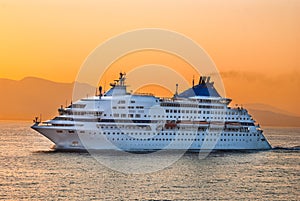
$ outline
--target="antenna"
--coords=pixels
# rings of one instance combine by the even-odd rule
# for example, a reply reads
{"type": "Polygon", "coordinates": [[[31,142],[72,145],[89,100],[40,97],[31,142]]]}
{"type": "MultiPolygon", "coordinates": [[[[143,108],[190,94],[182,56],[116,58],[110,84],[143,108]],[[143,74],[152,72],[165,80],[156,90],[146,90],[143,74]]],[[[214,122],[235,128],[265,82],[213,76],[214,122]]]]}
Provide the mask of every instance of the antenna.
{"type": "Polygon", "coordinates": [[[34,120],[33,119],[34,123],[40,123],[38,121],[38,117],[36,116],[34,120]]]}
{"type": "Polygon", "coordinates": [[[202,76],[200,76],[199,85],[202,84],[202,76]]]}
{"type": "Polygon", "coordinates": [[[194,87],[194,76],[193,74],[192,86],[194,87]]]}
{"type": "Polygon", "coordinates": [[[176,83],[176,90],[175,94],[177,97],[178,93],[178,83],[176,83]]]}
{"type": "Polygon", "coordinates": [[[101,100],[102,94],[102,86],[99,86],[99,94],[100,92],[99,96],[101,100]]]}

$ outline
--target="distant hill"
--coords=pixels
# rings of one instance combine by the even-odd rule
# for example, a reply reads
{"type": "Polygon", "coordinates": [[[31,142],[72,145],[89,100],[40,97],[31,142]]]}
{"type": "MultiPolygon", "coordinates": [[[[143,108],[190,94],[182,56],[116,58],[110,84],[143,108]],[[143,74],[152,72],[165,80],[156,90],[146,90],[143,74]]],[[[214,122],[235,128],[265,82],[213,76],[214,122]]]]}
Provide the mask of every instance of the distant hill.
{"type": "MultiPolygon", "coordinates": [[[[0,103],[0,120],[30,120],[39,115],[42,114],[42,119],[45,120],[57,115],[57,110],[61,105],[65,106],[66,102],[70,104],[72,97],[73,88],[75,83],[59,83],[43,79],[32,77],[28,77],[19,81],[4,79],[0,79],[0,92],[1,96],[0,103]]],[[[245,108],[249,110],[250,114],[263,126],[283,126],[300,127],[300,117],[285,111],[271,106],[258,103],[253,104],[244,104],[245,108]]],[[[86,84],[76,83],[76,91],[80,91],[76,98],[78,99],[87,95],[92,96],[95,92],[95,88],[86,84]]]]}
{"type": "Polygon", "coordinates": [[[264,104],[257,103],[254,103],[250,104],[244,104],[244,106],[254,118],[257,122],[264,126],[270,126],[289,127],[300,127],[300,116],[280,109],[275,107],[264,104]]]}
{"type": "MultiPolygon", "coordinates": [[[[1,97],[0,104],[0,119],[5,120],[30,120],[34,118],[34,116],[39,116],[41,113],[44,120],[52,117],[57,114],[57,109],[62,105],[70,104],[72,97],[74,83],[58,83],[43,79],[32,77],[27,77],[19,81],[12,80],[6,79],[0,79],[0,91],[1,97]]],[[[80,91],[83,91],[84,96],[87,94],[94,95],[95,91],[95,88],[89,85],[85,84],[76,83],[76,87],[80,88],[80,91]]]]}
{"type": "Polygon", "coordinates": [[[269,111],[274,113],[278,113],[282,115],[282,114],[290,116],[300,116],[295,113],[288,112],[284,110],[282,110],[278,108],[265,104],[257,103],[249,103],[247,104],[243,104],[244,107],[248,109],[264,111],[269,111]]]}
{"type": "Polygon", "coordinates": [[[293,116],[277,113],[269,111],[260,110],[248,109],[249,112],[257,122],[258,123],[263,126],[269,126],[288,127],[300,127],[300,117],[298,116],[293,116]]]}

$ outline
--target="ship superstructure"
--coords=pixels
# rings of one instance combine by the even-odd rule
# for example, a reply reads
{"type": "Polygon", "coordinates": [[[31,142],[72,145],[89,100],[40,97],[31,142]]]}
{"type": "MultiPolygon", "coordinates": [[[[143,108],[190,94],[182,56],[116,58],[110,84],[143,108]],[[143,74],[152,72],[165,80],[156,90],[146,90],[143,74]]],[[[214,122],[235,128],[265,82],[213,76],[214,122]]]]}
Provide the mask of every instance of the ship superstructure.
{"type": "Polygon", "coordinates": [[[214,87],[214,83],[210,81],[210,77],[201,77],[198,84],[179,94],[176,92],[173,98],[162,98],[149,94],[132,94],[127,92],[125,82],[125,74],[120,73],[120,77],[111,85],[111,89],[102,95],[102,87],[99,88],[100,95],[88,98],[84,98],[73,103],[69,106],[65,108],[58,108],[59,116],[47,121],[43,122],[36,121],[32,128],[51,140],[55,145],[56,149],[71,150],[84,150],[88,149],[103,150],[148,151],[165,149],[178,150],[186,149],[191,151],[208,150],[263,150],[271,148],[260,127],[249,114],[247,110],[241,107],[237,107],[233,108],[229,106],[232,99],[221,97],[214,87]]]}

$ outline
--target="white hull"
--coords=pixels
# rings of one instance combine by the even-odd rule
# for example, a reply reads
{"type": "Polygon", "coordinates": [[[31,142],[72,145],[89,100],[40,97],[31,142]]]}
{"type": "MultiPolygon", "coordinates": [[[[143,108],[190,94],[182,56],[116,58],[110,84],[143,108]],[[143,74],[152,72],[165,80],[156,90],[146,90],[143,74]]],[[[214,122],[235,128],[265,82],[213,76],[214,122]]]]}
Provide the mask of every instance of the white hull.
{"type": "MultiPolygon", "coordinates": [[[[57,133],[57,128],[39,127],[31,127],[55,143],[55,148],[59,150],[112,150],[135,151],[149,151],[165,149],[168,150],[191,150],[195,151],[214,150],[267,150],[272,148],[271,146],[261,133],[257,132],[247,133],[240,132],[232,133],[228,133],[224,132],[217,134],[212,133],[212,135],[206,131],[200,132],[181,131],[175,130],[161,131],[157,136],[157,137],[165,140],[160,140],[152,139],[148,140],[146,136],[136,137],[135,139],[131,137],[131,141],[127,134],[104,135],[102,131],[84,129],[86,130],[77,130],[73,133],[69,133],[69,129],[63,130],[63,133],[57,133]],[[166,136],[167,133],[172,133],[173,135],[166,136]]],[[[115,133],[112,130],[111,133],[115,133]]]]}

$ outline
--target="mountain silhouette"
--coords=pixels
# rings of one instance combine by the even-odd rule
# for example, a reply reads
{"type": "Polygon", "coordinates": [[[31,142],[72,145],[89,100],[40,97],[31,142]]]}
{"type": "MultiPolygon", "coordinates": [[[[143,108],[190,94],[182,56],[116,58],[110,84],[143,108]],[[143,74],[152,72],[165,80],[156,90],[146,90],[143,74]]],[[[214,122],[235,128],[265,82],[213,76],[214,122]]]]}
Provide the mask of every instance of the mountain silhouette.
{"type": "MultiPolygon", "coordinates": [[[[70,104],[72,97],[73,87],[75,83],[59,83],[43,79],[32,77],[27,77],[18,81],[6,79],[0,79],[0,91],[1,95],[0,114],[0,119],[5,120],[30,120],[37,116],[42,115],[42,119],[45,120],[50,118],[57,114],[57,109],[62,105],[70,104]]],[[[76,87],[80,88],[80,90],[86,92],[83,94],[89,94],[91,97],[95,92],[95,88],[91,86],[86,84],[76,83],[76,87]]]]}
{"type": "MultiPolygon", "coordinates": [[[[87,84],[79,83],[60,83],[34,77],[27,77],[19,81],[0,78],[0,94],[1,92],[0,117],[1,120],[31,120],[36,116],[42,115],[42,120],[50,119],[57,115],[57,110],[61,105],[65,106],[71,103],[74,85],[76,84],[76,99],[88,96],[93,96],[95,93],[95,87],[87,84]]],[[[251,104],[244,104],[245,108],[249,110],[250,113],[257,122],[258,123],[263,126],[281,126],[300,127],[300,117],[289,112],[267,105],[259,103],[255,103],[251,104]]]]}

